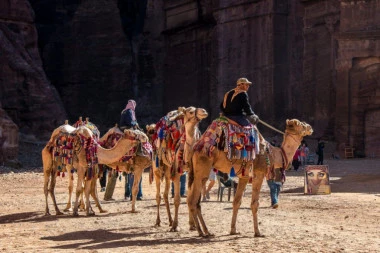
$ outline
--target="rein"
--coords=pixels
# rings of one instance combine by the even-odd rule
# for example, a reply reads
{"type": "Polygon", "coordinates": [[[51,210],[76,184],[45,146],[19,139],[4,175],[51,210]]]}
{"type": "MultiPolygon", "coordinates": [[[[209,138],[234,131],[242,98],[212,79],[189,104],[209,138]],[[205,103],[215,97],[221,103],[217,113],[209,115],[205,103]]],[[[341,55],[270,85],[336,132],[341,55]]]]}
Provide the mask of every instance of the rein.
{"type": "Polygon", "coordinates": [[[260,119],[259,118],[259,122],[265,126],[273,130],[282,134],[286,134],[285,133],[277,129],[265,122],[260,119]]]}

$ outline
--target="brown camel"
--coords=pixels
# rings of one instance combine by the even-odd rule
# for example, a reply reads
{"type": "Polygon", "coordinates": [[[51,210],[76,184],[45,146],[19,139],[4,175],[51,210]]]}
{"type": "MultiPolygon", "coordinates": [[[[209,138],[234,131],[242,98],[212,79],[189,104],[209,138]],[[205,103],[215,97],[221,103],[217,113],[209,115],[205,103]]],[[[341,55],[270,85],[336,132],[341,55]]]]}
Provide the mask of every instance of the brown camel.
{"type": "MultiPolygon", "coordinates": [[[[206,183],[211,168],[215,168],[225,173],[230,173],[231,167],[240,168],[236,174],[239,178],[239,182],[233,204],[233,211],[230,234],[237,234],[236,227],[236,221],[238,210],[241,204],[243,192],[249,180],[249,173],[244,173],[244,168],[249,168],[253,165],[256,165],[252,172],[253,176],[252,181],[252,193],[251,206],[253,217],[255,237],[261,236],[258,226],[257,213],[259,202],[259,194],[266,170],[265,158],[259,155],[254,159],[250,161],[244,161],[241,159],[233,159],[229,160],[225,152],[221,149],[220,142],[217,141],[208,154],[194,148],[194,153],[192,157],[192,166],[190,166],[189,177],[188,206],[193,218],[194,225],[200,236],[213,236],[208,230],[201,212],[201,201],[200,203],[202,184],[206,183]],[[200,227],[201,222],[202,228],[200,227]]],[[[287,168],[302,140],[304,136],[311,135],[313,131],[310,125],[293,118],[292,120],[286,120],[286,128],[281,148],[268,147],[270,148],[268,155],[270,159],[270,166],[277,168],[287,168]]],[[[209,129],[202,135],[201,140],[207,135],[209,129]]],[[[266,149],[261,150],[262,155],[266,154],[262,152],[266,149]]]]}
{"type": "MultiPolygon", "coordinates": [[[[134,132],[126,129],[123,135],[113,149],[104,149],[94,140],[92,131],[84,126],[76,128],[66,124],[54,130],[51,139],[42,151],[42,157],[44,173],[44,189],[46,204],[45,214],[50,215],[48,205],[47,196],[49,191],[53,201],[57,215],[61,214],[56,203],[54,191],[56,178],[57,174],[58,166],[62,165],[62,161],[55,161],[54,156],[54,149],[61,140],[57,139],[63,136],[66,142],[67,136],[71,136],[72,142],[72,162],[66,162],[66,166],[69,168],[68,172],[73,167],[77,168],[78,179],[76,193],[76,198],[73,213],[74,216],[78,215],[78,199],[83,190],[83,184],[86,200],[86,214],[90,216],[94,214],[90,205],[89,198],[90,191],[101,213],[102,210],[96,194],[96,190],[90,190],[96,188],[96,173],[87,166],[93,162],[87,159],[90,146],[97,150],[96,154],[98,162],[104,164],[110,164],[117,161],[128,151],[135,145],[139,136],[134,132]],[[87,180],[84,179],[86,175],[87,180]],[[51,179],[50,185],[49,187],[49,182],[51,179]]],[[[68,178],[72,179],[71,174],[68,178]]],[[[59,156],[58,160],[62,158],[59,156]]]]}
{"type": "MultiPolygon", "coordinates": [[[[132,188],[132,208],[131,213],[137,212],[136,207],[136,199],[138,191],[138,187],[143,171],[151,165],[152,161],[151,156],[151,147],[148,136],[140,130],[130,130],[139,135],[139,139],[134,147],[128,152],[119,160],[115,162],[106,164],[111,168],[118,171],[128,173],[134,173],[134,182],[132,188]]],[[[111,140],[115,140],[115,136],[122,133],[116,125],[115,127],[110,129],[99,141],[104,143],[111,140]]]]}
{"type": "Polygon", "coordinates": [[[186,171],[191,157],[190,153],[195,142],[200,136],[198,125],[200,121],[209,115],[203,108],[187,107],[189,108],[179,107],[178,110],[169,112],[167,116],[163,117],[156,125],[156,133],[153,135],[154,157],[152,164],[153,172],[156,183],[156,193],[157,213],[156,226],[160,226],[160,206],[161,198],[160,189],[161,179],[165,179],[165,189],[163,194],[166,208],[169,220],[169,224],[171,227],[170,231],[178,231],[178,213],[180,202],[180,176],[186,171]],[[174,203],[175,207],[174,222],[171,216],[168,197],[170,186],[170,179],[174,184],[174,203]]]}

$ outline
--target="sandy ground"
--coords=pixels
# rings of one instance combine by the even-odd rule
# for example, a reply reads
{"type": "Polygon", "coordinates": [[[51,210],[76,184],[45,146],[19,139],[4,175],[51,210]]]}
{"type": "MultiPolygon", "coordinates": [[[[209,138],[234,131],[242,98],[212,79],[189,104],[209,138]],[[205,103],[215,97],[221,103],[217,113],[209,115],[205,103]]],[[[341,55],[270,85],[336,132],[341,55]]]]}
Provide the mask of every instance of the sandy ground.
{"type": "MultiPolygon", "coordinates": [[[[250,208],[251,189],[247,189],[238,215],[237,228],[242,234],[231,236],[229,232],[232,212],[232,202],[216,202],[217,184],[214,188],[209,202],[202,202],[202,210],[209,229],[216,236],[211,238],[199,238],[197,232],[188,230],[188,214],[185,199],[183,199],[180,208],[180,232],[169,232],[168,221],[163,204],[161,208],[162,227],[154,227],[156,215],[155,186],[148,183],[148,173],[144,173],[143,190],[144,200],[138,202],[139,213],[130,213],[130,202],[123,200],[124,180],[118,181],[114,195],[115,201],[107,202],[102,200],[104,193],[99,193],[102,205],[109,213],[100,214],[95,207],[96,216],[86,217],[82,212],[77,218],[68,213],[61,216],[56,216],[50,200],[51,216],[44,216],[45,201],[43,191],[43,176],[40,169],[29,170],[18,172],[0,167],[1,200],[0,205],[0,252],[183,252],[368,252],[380,252],[380,159],[354,159],[350,160],[328,160],[332,192],[331,195],[303,195],[304,171],[289,171],[283,191],[280,196],[280,209],[270,209],[269,191],[265,182],[261,193],[259,213],[260,230],[266,237],[254,238],[252,215],[250,208]]],[[[56,195],[60,209],[64,209],[67,198],[67,178],[58,178],[56,195]]]]}

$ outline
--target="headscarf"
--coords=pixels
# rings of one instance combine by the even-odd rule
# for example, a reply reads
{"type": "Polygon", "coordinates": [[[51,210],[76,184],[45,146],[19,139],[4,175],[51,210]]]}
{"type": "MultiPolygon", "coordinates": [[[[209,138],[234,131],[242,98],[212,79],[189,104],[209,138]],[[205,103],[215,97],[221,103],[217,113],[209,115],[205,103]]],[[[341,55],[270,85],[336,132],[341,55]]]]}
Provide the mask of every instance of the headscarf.
{"type": "Polygon", "coordinates": [[[229,93],[233,90],[234,90],[234,93],[231,99],[231,101],[239,94],[243,92],[247,92],[241,88],[239,84],[236,88],[229,91],[225,94],[223,101],[223,108],[225,108],[227,103],[227,97],[229,93]]]}
{"type": "Polygon", "coordinates": [[[133,100],[128,100],[128,102],[125,108],[121,113],[122,113],[127,110],[130,109],[134,112],[136,107],[136,102],[133,100]]]}

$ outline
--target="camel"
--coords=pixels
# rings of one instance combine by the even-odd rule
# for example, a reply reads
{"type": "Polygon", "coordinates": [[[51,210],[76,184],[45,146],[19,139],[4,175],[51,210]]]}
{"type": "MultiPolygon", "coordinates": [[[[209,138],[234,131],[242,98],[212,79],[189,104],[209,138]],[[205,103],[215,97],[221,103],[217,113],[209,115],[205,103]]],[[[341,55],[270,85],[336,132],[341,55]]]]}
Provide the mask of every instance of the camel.
{"type": "MultiPolygon", "coordinates": [[[[134,182],[132,188],[132,208],[131,212],[133,213],[137,212],[136,203],[136,199],[138,191],[138,185],[142,176],[144,169],[150,166],[152,161],[151,156],[152,148],[147,135],[139,130],[131,130],[139,135],[139,140],[131,151],[124,154],[123,158],[111,163],[106,164],[113,169],[121,172],[132,173],[134,174],[134,182]]],[[[105,142],[115,140],[115,136],[122,134],[117,125],[115,127],[110,129],[99,141],[105,143],[105,142]]]]}
{"type": "Polygon", "coordinates": [[[200,136],[198,125],[200,121],[208,116],[208,114],[205,109],[192,107],[185,108],[180,106],[177,110],[171,111],[156,124],[156,132],[153,137],[154,157],[152,164],[153,172],[156,183],[156,195],[157,211],[156,226],[160,226],[160,210],[161,195],[160,193],[161,179],[165,179],[164,200],[169,220],[170,231],[178,231],[178,213],[180,202],[180,177],[187,169],[191,157],[190,153],[195,142],[200,136]],[[174,206],[175,204],[174,220],[172,219],[170,210],[168,197],[171,179],[174,184],[174,206]]]}
{"type": "Polygon", "coordinates": [[[62,163],[58,161],[54,161],[54,156],[53,149],[59,141],[57,138],[61,135],[66,136],[71,135],[73,142],[73,147],[72,162],[67,163],[69,168],[74,167],[77,169],[78,179],[76,193],[76,198],[73,213],[74,217],[78,215],[78,199],[83,190],[83,182],[85,183],[86,211],[86,215],[93,215],[94,213],[90,205],[89,198],[90,191],[100,211],[102,212],[102,210],[96,194],[96,190],[90,190],[96,187],[96,177],[93,172],[94,171],[89,169],[88,165],[95,165],[92,161],[88,161],[87,157],[89,156],[89,147],[97,150],[96,154],[98,162],[104,164],[110,164],[117,161],[136,144],[138,138],[140,138],[139,134],[129,130],[125,130],[123,136],[112,149],[104,149],[94,140],[93,133],[85,126],[80,126],[77,128],[72,127],[66,123],[54,130],[51,139],[42,151],[42,156],[44,175],[44,189],[46,205],[45,214],[49,215],[47,196],[50,191],[50,193],[57,215],[63,214],[59,210],[56,203],[54,192],[55,182],[57,174],[57,168],[62,163]],[[86,175],[88,180],[84,180],[86,175]],[[51,179],[50,185],[49,187],[49,182],[51,179]]]}
{"type": "MultiPolygon", "coordinates": [[[[255,237],[261,236],[258,226],[257,214],[259,203],[259,194],[267,166],[265,156],[265,148],[260,151],[261,155],[254,157],[250,160],[243,160],[242,157],[229,160],[221,145],[223,137],[217,134],[218,139],[211,146],[208,153],[204,153],[204,148],[200,150],[196,148],[197,144],[202,142],[209,133],[210,126],[195,145],[193,151],[192,162],[189,173],[189,187],[187,200],[189,209],[193,218],[194,225],[198,232],[199,236],[212,236],[207,227],[201,213],[201,192],[202,186],[207,180],[211,168],[215,168],[225,173],[230,173],[231,167],[240,168],[236,174],[240,178],[233,203],[233,211],[230,234],[237,234],[236,227],[236,222],[238,210],[241,204],[243,192],[249,180],[249,174],[244,170],[254,165],[256,165],[252,172],[252,190],[251,207],[253,218],[255,237]],[[202,228],[200,227],[201,222],[202,228]]],[[[311,135],[313,131],[310,125],[293,118],[292,120],[286,120],[286,128],[281,148],[269,147],[269,151],[267,155],[271,164],[275,168],[288,168],[291,161],[304,136],[311,135]]],[[[221,133],[220,132],[217,128],[217,133],[221,133]]],[[[267,145],[261,141],[260,143],[267,145]]]]}

